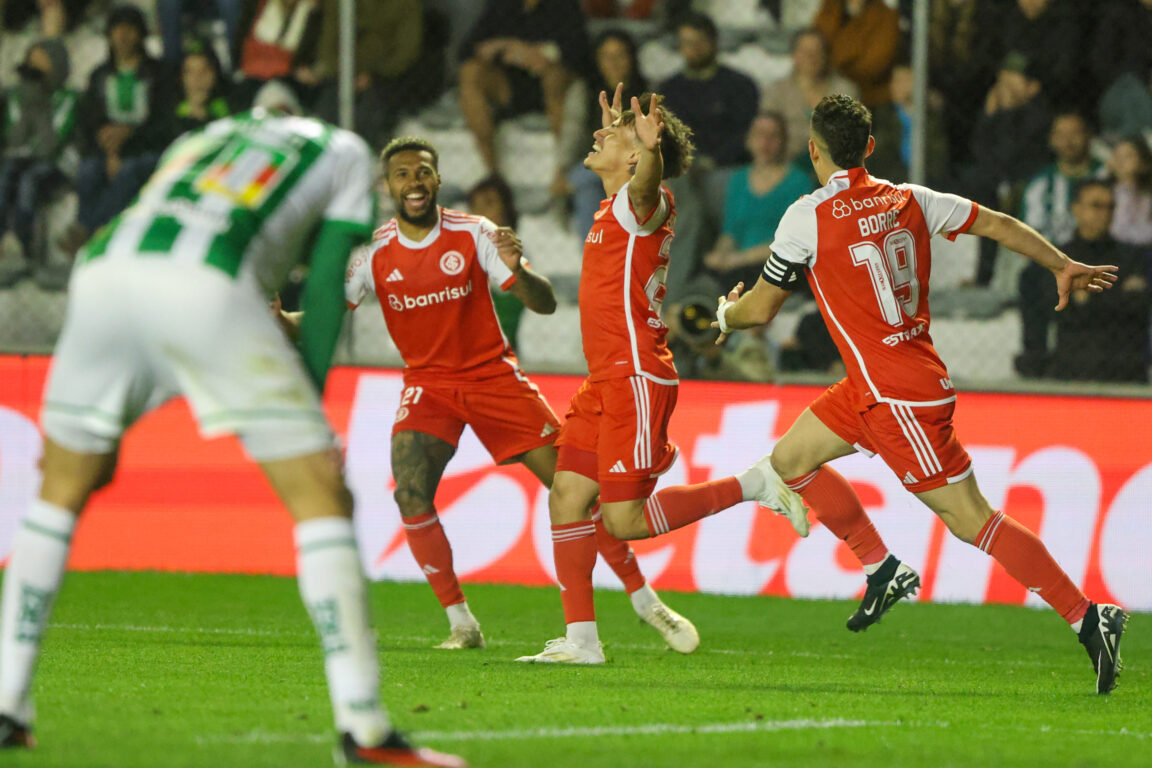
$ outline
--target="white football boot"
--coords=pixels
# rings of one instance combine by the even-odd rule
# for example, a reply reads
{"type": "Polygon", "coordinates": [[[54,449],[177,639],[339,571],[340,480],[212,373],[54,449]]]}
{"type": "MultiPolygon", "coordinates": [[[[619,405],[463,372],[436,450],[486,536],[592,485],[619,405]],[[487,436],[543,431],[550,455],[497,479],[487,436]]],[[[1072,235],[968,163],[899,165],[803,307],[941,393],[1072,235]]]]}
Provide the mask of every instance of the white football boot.
{"type": "Polygon", "coordinates": [[[593,646],[582,645],[565,637],[560,637],[547,642],[542,652],[535,655],[521,656],[515,660],[519,662],[536,663],[582,664],[588,665],[606,663],[601,643],[597,640],[593,646]]]}
{"type": "Polygon", "coordinates": [[[758,503],[787,518],[797,534],[801,537],[808,537],[810,526],[807,515],[807,510],[800,495],[787,486],[771,465],[770,454],[760,459],[751,469],[760,473],[764,480],[763,489],[757,498],[758,503]]]}

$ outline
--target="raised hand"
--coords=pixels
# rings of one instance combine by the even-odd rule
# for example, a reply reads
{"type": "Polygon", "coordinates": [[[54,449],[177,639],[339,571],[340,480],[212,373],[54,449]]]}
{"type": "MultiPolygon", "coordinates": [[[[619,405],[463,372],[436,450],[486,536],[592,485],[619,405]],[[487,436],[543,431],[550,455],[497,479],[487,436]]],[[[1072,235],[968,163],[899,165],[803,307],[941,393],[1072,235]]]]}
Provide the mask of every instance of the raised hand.
{"type": "Polygon", "coordinates": [[[631,100],[631,108],[635,116],[635,130],[637,136],[645,148],[649,150],[654,150],[660,145],[664,124],[661,118],[661,114],[656,95],[653,93],[649,106],[649,111],[647,115],[643,114],[639,101],[635,96],[631,100]]]}
{"type": "Polygon", "coordinates": [[[496,228],[494,240],[497,249],[497,253],[501,260],[514,272],[520,269],[523,252],[523,247],[521,242],[513,229],[505,226],[496,228]]]}
{"type": "Polygon", "coordinates": [[[1060,312],[1067,306],[1071,290],[1085,290],[1092,293],[1098,293],[1111,288],[1118,278],[1118,267],[1110,265],[1096,266],[1084,264],[1070,259],[1061,270],[1055,273],[1059,299],[1055,309],[1060,312]]]}
{"type": "Polygon", "coordinates": [[[613,124],[620,116],[622,112],[622,105],[623,83],[618,83],[610,106],[606,91],[600,91],[599,100],[602,112],[602,127],[606,128],[613,124]]]}

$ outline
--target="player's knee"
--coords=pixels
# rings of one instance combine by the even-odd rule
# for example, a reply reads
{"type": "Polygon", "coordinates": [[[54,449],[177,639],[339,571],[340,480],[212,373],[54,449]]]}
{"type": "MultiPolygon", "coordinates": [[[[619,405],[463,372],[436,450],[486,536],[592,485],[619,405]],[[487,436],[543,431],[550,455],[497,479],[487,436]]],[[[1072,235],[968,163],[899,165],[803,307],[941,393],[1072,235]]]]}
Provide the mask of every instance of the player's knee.
{"type": "Polygon", "coordinates": [[[433,510],[433,504],[428,495],[407,487],[398,486],[393,495],[402,517],[413,517],[428,513],[433,510]]]}
{"type": "Polygon", "coordinates": [[[780,477],[786,480],[792,480],[810,471],[812,468],[806,468],[797,453],[789,450],[786,445],[777,444],[770,457],[770,465],[780,477]]]}

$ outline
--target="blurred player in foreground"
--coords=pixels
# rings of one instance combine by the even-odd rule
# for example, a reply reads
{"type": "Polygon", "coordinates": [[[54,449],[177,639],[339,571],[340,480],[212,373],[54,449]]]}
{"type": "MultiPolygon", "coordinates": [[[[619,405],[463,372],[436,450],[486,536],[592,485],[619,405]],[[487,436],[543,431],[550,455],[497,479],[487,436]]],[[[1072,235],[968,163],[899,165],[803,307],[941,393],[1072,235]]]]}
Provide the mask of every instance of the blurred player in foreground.
{"type": "Polygon", "coordinates": [[[600,664],[605,660],[596,625],[591,577],[596,555],[592,509],[598,497],[607,531],[625,540],[655,536],[686,525],[746,500],[757,500],[787,516],[802,536],[807,534],[806,510],[797,498],[789,508],[780,498],[789,492],[772,473],[767,457],[742,474],[692,486],[669,487],[653,495],[657,478],[671,467],[679,451],[667,438],[667,426],[677,399],[678,375],[666,343],[667,327],[660,318],[676,206],[662,179],[678,176],[689,167],[694,149],[690,129],[659,105],[660,96],[644,97],[648,111],[633,97],[630,111],[621,111],[622,86],[618,86],[610,106],[606,93],[601,92],[602,129],[595,132],[593,148],[583,163],[601,178],[606,195],[585,243],[579,294],[582,340],[590,374],[574,397],[558,440],[559,458],[549,501],[556,567],[566,625],[566,636],[549,641],[541,653],[518,659],[525,662],[600,664]]]}
{"type": "Polygon", "coordinates": [[[1090,266],[1071,260],[1028,225],[962,198],[911,184],[896,185],[868,176],[863,163],[874,147],[869,110],[853,98],[841,95],[823,98],[813,113],[808,154],[823,187],[791,204],[778,227],[769,258],[754,288],[742,296],[742,283],[720,301],[716,324],[723,333],[771,322],[804,272],[848,370],[847,377],[827,390],[805,410],[772,450],[771,463],[792,490],[800,494],[827,528],[848,544],[868,575],[865,595],[846,626],[856,633],[877,622],[894,603],[919,589],[919,575],[889,553],[848,482],[825,462],[856,452],[880,455],[908,489],[940,517],[955,536],[992,556],[1011,576],[1046,601],[1070,624],[1089,654],[1097,675],[1096,692],[1109,693],[1120,668],[1119,644],[1127,618],[1120,606],[1091,603],[1059,566],[1038,537],[1003,512],[992,509],[977,486],[970,458],[956,437],[952,423],[956,394],[946,369],[931,344],[928,298],[932,235],[952,237],[964,232],[989,238],[1049,269],[1055,276],[1059,299],[1056,310],[1065,308],[1072,290],[1104,291],[1117,280],[1115,266],[1090,266]]]}
{"type": "MultiPolygon", "coordinates": [[[[529,310],[550,315],[557,302],[549,281],[529,268],[516,233],[487,219],[438,206],[438,153],[432,144],[416,137],[402,137],[391,142],[380,155],[397,215],[377,230],[372,243],[354,253],[346,277],[346,300],[353,307],[375,292],[392,338],[405,361],[404,388],[392,433],[392,469],[396,484],[395,495],[410,549],[448,616],[452,635],[437,648],[455,649],[485,646],[479,623],[469,609],[453,567],[452,549],[433,505],[438,484],[467,424],[499,465],[520,462],[551,488],[558,456],[553,445],[560,423],[544,398],[522,371],[500,327],[489,288],[490,281],[522,301],[529,310]]],[[[595,522],[596,547],[623,582],[638,616],[658,630],[673,648],[685,654],[695,650],[700,640],[692,624],[664,604],[646,582],[631,548],[595,522]]]]}
{"type": "Polygon", "coordinates": [[[343,317],[342,281],[349,250],[370,237],[375,213],[371,153],[359,137],[319,121],[256,111],[214,123],[175,142],[135,203],[96,234],[79,253],[71,281],[68,311],[44,397],[42,424],[45,433],[42,488],[15,537],[4,579],[0,624],[0,747],[32,747],[32,674],[42,635],[65,568],[73,528],[91,493],[113,479],[122,434],[141,415],[173,396],[184,394],[205,437],[236,434],[294,518],[299,590],[323,643],[326,675],[340,741],[336,759],[348,763],[417,766],[464,766],[460,758],[411,747],[393,727],[379,702],[379,670],[365,587],[351,518],[353,501],[343,479],[340,454],[318,399],[343,317]],[[311,276],[302,302],[307,309],[298,354],[267,309],[265,298],[301,257],[311,262],[311,276]]]}

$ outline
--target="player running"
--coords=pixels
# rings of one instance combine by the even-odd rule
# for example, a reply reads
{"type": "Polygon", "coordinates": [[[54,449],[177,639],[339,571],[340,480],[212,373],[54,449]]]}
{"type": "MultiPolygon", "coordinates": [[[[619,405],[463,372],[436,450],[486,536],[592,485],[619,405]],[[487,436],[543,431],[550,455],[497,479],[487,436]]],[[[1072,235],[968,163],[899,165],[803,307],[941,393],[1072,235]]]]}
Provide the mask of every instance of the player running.
{"type": "Polygon", "coordinates": [[[1097,693],[1111,692],[1120,668],[1119,646],[1127,616],[1119,606],[1091,603],[1058,565],[1039,538],[1003,512],[992,509],[977,486],[969,456],[956,437],[951,421],[957,394],[931,342],[928,297],[932,235],[943,234],[951,239],[963,232],[991,238],[1054,272],[1061,311],[1073,290],[1104,291],[1117,280],[1115,266],[1091,266],[1072,261],[1028,225],[962,198],[911,184],[896,185],[868,176],[863,161],[874,149],[870,112],[855,99],[840,95],[823,98],[813,113],[808,153],[823,187],[792,204],[782,219],[761,277],[751,291],[741,297],[742,283],[720,302],[716,324],[723,333],[771,321],[804,272],[848,370],[847,377],[827,390],[804,411],[777,444],[770,459],[774,468],[814,511],[818,519],[850,547],[868,574],[864,598],[846,626],[856,633],[876,622],[896,602],[919,589],[919,575],[888,552],[849,483],[825,462],[854,453],[879,454],[909,490],[938,515],[954,535],[994,557],[1012,577],[1044,599],[1069,623],[1090,655],[1097,676],[1097,693]]]}
{"type": "Polygon", "coordinates": [[[205,437],[236,434],[293,516],[299,590],[323,644],[328,685],[339,735],[338,760],[348,763],[417,766],[464,766],[460,758],[411,747],[393,727],[379,702],[378,662],[352,520],[352,497],[345,484],[335,440],[322,412],[319,396],[343,317],[342,279],[349,250],[370,237],[375,213],[371,154],[361,138],[320,121],[256,111],[213,123],[173,143],[135,203],[96,234],[80,251],[71,281],[68,312],[45,391],[42,424],[45,433],[42,486],[15,537],[4,580],[0,624],[0,747],[32,747],[31,680],[41,638],[62,578],[75,525],[91,493],[113,479],[121,436],[138,417],[173,396],[184,394],[205,437]],[[311,262],[298,354],[267,310],[265,298],[301,257],[311,262]]]}
{"type": "MultiPolygon", "coordinates": [[[[438,649],[483,648],[485,641],[454,572],[452,550],[435,509],[435,492],[465,426],[469,425],[497,464],[522,463],[547,487],[552,487],[557,458],[554,443],[560,424],[548,403],[522,371],[499,325],[489,287],[490,281],[520,299],[528,309],[545,315],[554,312],[557,303],[550,282],[527,266],[519,239],[510,227],[497,227],[487,219],[438,206],[438,152],[424,139],[404,137],[393,140],[381,153],[387,185],[398,214],[377,230],[372,243],[354,254],[346,276],[346,300],[352,308],[375,292],[392,338],[405,361],[404,386],[392,433],[392,469],[396,484],[395,494],[410,550],[448,616],[451,633],[438,649]]],[[[609,534],[600,521],[595,522],[596,548],[623,582],[638,616],[659,631],[674,650],[690,654],[700,642],[693,624],[666,606],[646,583],[630,546],[609,534]]]]}
{"type": "Polygon", "coordinates": [[[789,508],[784,501],[787,490],[773,474],[767,458],[740,475],[697,485],[672,487],[652,495],[657,479],[674,463],[678,448],[667,440],[667,425],[677,399],[678,376],[665,340],[668,327],[659,319],[675,215],[674,199],[661,180],[682,174],[692,161],[691,130],[660,105],[660,96],[646,96],[648,114],[634,97],[629,111],[621,111],[622,86],[618,86],[610,107],[606,93],[601,92],[602,124],[584,164],[602,179],[606,197],[585,242],[579,297],[582,339],[590,374],[574,397],[558,439],[559,453],[556,475],[549,498],[555,559],[566,625],[566,636],[548,642],[541,653],[518,659],[527,662],[598,664],[605,661],[595,620],[591,577],[596,553],[591,514],[598,495],[607,531],[623,539],[645,538],[665,533],[747,500],[757,500],[786,514],[802,536],[808,534],[804,508],[797,498],[789,508]]]}

